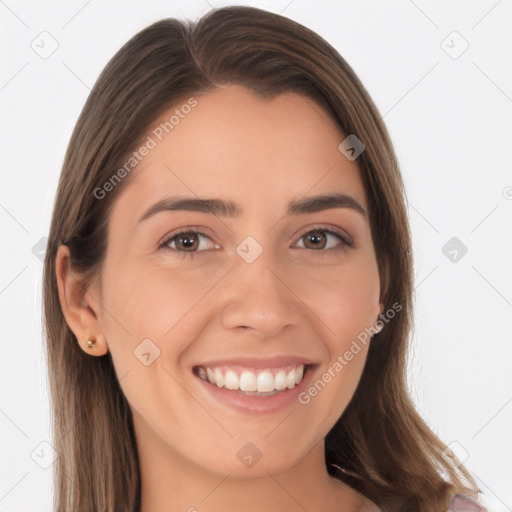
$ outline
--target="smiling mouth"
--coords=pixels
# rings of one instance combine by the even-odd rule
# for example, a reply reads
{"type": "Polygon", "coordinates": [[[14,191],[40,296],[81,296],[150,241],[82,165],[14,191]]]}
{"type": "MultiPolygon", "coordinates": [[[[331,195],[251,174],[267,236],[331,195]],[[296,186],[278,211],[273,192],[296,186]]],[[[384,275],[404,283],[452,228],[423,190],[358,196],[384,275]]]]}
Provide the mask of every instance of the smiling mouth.
{"type": "Polygon", "coordinates": [[[217,367],[197,366],[193,367],[193,373],[199,378],[219,388],[224,388],[239,394],[250,396],[270,396],[278,394],[294,388],[301,383],[305,374],[310,370],[310,365],[298,364],[274,368],[253,368],[238,366],[221,366],[217,367]]]}

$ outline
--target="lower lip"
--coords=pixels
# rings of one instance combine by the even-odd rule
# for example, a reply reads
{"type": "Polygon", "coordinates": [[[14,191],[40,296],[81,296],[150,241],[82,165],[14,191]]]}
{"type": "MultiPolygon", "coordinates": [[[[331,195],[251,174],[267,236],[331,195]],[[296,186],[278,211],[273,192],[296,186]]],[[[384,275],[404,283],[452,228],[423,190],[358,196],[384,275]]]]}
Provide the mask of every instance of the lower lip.
{"type": "Polygon", "coordinates": [[[246,413],[270,413],[280,411],[294,403],[298,403],[298,396],[302,391],[306,389],[311,378],[314,368],[310,365],[301,382],[293,388],[281,391],[273,395],[264,396],[250,395],[245,395],[238,391],[233,391],[226,388],[221,388],[199,377],[194,375],[207,392],[211,394],[215,399],[236,409],[246,413]]]}

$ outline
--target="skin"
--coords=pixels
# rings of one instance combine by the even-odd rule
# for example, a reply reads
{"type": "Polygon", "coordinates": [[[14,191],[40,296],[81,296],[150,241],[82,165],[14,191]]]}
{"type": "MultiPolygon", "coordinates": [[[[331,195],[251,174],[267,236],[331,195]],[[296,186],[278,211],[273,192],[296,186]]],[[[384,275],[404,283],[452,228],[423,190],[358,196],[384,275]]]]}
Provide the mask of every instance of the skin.
{"type": "MultiPolygon", "coordinates": [[[[305,355],[318,363],[313,381],[323,374],[367,326],[373,326],[381,311],[379,274],[368,218],[349,208],[334,208],[314,213],[285,216],[285,206],[292,199],[336,192],[353,196],[366,210],[367,202],[356,162],[349,161],[337,148],[345,136],[317,104],[298,94],[288,93],[263,101],[243,87],[229,84],[198,98],[198,104],[137,166],[130,181],[117,198],[109,222],[108,249],[101,273],[80,296],[79,275],[69,268],[69,251],[62,245],[57,254],[57,275],[63,314],[83,350],[90,356],[101,356],[110,350],[118,378],[132,411],[141,466],[143,512],[183,511],[340,510],[347,512],[374,510],[369,501],[327,473],[324,460],[324,439],[353,396],[364,366],[368,347],[364,347],[332,381],[305,406],[297,402],[275,413],[247,414],[213,399],[192,371],[193,365],[216,358],[242,356],[264,357],[287,354],[305,355]],[[214,197],[237,202],[244,211],[236,219],[200,212],[164,211],[139,223],[139,219],[152,204],[171,195],[214,197]],[[191,258],[175,238],[166,251],[157,247],[175,229],[194,227],[207,235],[191,258]],[[330,249],[343,243],[333,234],[312,246],[306,232],[322,227],[340,230],[356,243],[354,248],[330,249]],[[260,256],[249,265],[234,249],[249,235],[264,249],[260,256]],[[160,349],[160,356],[146,367],[133,354],[143,339],[149,339],[160,349]],[[249,469],[235,455],[246,442],[252,442],[263,456],[249,469]],[[87,338],[98,340],[93,351],[86,346],[87,338]]],[[[154,126],[169,118],[174,106],[154,126]]]]}

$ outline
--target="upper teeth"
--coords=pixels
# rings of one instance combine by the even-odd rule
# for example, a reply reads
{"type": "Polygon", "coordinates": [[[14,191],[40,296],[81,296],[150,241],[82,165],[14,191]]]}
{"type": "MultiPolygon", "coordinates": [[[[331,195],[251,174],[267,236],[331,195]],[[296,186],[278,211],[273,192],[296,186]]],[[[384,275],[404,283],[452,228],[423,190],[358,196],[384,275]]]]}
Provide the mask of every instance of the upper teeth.
{"type": "Polygon", "coordinates": [[[287,389],[291,389],[296,385],[300,383],[303,377],[304,369],[304,364],[294,367],[261,369],[222,367],[199,367],[198,376],[220,388],[224,387],[231,390],[240,390],[244,392],[255,392],[262,393],[280,391],[287,389]]]}

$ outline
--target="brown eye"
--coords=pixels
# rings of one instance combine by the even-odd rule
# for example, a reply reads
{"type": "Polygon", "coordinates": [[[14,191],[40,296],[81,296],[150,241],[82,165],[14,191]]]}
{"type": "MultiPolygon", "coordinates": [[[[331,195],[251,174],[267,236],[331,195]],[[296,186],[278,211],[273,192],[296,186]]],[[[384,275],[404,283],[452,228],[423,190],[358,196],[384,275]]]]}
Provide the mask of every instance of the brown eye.
{"type": "Polygon", "coordinates": [[[159,245],[159,249],[166,250],[170,250],[175,252],[190,253],[202,252],[209,249],[217,248],[208,236],[201,232],[189,229],[169,234],[159,245]]]}
{"type": "Polygon", "coordinates": [[[303,236],[303,237],[306,242],[304,244],[306,248],[320,249],[324,248],[327,242],[327,238],[322,231],[312,231],[303,236]]]}
{"type": "Polygon", "coordinates": [[[309,249],[318,250],[322,252],[326,252],[331,249],[334,250],[341,249],[354,246],[353,242],[347,236],[328,229],[314,229],[302,235],[298,242],[303,242],[293,245],[302,249],[309,249]]]}
{"type": "Polygon", "coordinates": [[[178,235],[173,238],[175,241],[177,250],[193,251],[196,250],[199,244],[198,235],[197,233],[191,233],[183,233],[178,235]]]}

